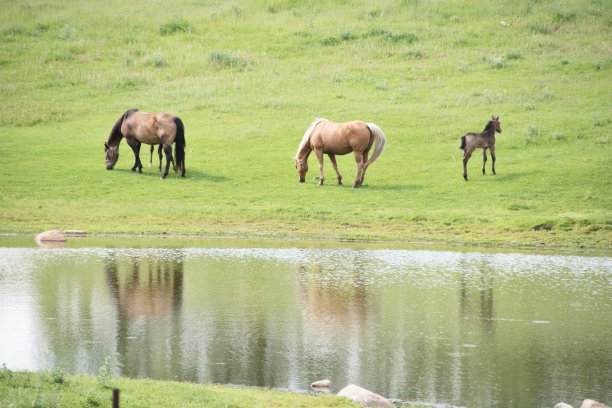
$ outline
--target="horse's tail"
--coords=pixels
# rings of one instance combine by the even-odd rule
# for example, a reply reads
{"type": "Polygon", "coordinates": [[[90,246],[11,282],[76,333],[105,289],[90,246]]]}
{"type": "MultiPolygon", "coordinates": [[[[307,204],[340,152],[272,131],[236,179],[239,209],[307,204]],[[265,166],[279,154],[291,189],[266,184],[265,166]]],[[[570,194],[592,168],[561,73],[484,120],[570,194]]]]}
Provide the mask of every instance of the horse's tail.
{"type": "Polygon", "coordinates": [[[466,137],[465,135],[461,137],[461,144],[460,149],[463,150],[465,149],[466,145],[466,137]]]}
{"type": "Polygon", "coordinates": [[[177,126],[175,138],[175,152],[177,171],[180,170],[183,178],[185,174],[185,147],[186,145],[184,131],[184,125],[181,119],[175,116],[174,121],[177,126]]]}
{"type": "Polygon", "coordinates": [[[375,140],[376,144],[375,150],[371,157],[365,164],[366,168],[380,156],[386,143],[386,137],[382,130],[376,124],[372,123],[368,123],[367,126],[375,140]]]}

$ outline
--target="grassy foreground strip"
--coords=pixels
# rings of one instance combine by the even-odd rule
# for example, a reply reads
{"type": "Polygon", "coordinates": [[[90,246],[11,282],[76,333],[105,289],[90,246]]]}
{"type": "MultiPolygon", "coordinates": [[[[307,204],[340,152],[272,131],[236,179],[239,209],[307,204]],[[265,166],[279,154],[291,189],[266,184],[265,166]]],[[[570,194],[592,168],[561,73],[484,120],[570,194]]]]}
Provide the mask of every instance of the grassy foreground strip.
{"type": "MultiPolygon", "coordinates": [[[[52,228],[85,230],[91,233],[112,233],[417,242],[487,245],[612,248],[612,52],[609,2],[597,0],[389,1],[338,0],[174,1],[170,10],[162,0],[52,2],[30,0],[5,2],[0,15],[0,153],[0,232],[33,233],[52,228]],[[124,140],[115,171],[105,171],[103,146],[115,121],[130,107],[152,112],[168,111],[180,117],[186,126],[186,179],[173,175],[161,181],[155,163],[140,174],[131,173],[134,156],[124,140]],[[379,125],[389,140],[380,158],[369,167],[362,188],[350,189],[357,169],[352,154],[337,158],[346,185],[336,186],[330,160],[325,158],[326,185],[317,188],[318,163],[312,155],[306,184],[299,184],[292,158],[305,131],[316,116],[339,122],[359,119],[379,125]],[[492,115],[500,115],[502,130],[496,139],[497,175],[481,173],[482,153],[476,150],[469,163],[469,182],[464,182],[459,138],[467,132],[481,131],[492,115]]],[[[149,151],[144,145],[140,155],[146,167],[149,151]]]]}
{"type": "Polygon", "coordinates": [[[20,371],[12,372],[4,368],[0,374],[0,406],[5,408],[20,407],[60,407],[64,408],[111,407],[112,388],[118,388],[120,392],[120,406],[135,408],[162,407],[167,408],[236,407],[252,408],[285,407],[289,408],[302,407],[359,407],[347,399],[334,396],[303,395],[273,390],[244,387],[231,387],[136,379],[114,378],[101,385],[98,378],[90,376],[78,376],[65,374],[59,371],[49,372],[32,372],[20,371]]]}

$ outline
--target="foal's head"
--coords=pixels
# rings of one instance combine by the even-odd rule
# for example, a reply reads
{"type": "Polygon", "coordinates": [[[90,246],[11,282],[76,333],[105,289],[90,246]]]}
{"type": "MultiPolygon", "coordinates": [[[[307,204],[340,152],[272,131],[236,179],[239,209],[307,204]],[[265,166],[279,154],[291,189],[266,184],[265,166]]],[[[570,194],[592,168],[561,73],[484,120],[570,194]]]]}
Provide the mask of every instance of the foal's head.
{"type": "Polygon", "coordinates": [[[119,156],[119,152],[118,145],[116,146],[110,146],[106,143],[104,144],[105,148],[105,161],[106,169],[108,170],[112,170],[118,160],[119,156]]]}
{"type": "Polygon", "coordinates": [[[305,182],[305,177],[308,170],[308,163],[306,159],[295,158],[294,160],[295,162],[295,166],[298,172],[300,184],[305,182]]]}
{"type": "Polygon", "coordinates": [[[499,116],[495,117],[496,116],[492,116],[492,120],[489,123],[492,125],[490,126],[494,126],[495,132],[500,133],[502,132],[501,125],[499,120],[499,116]]]}

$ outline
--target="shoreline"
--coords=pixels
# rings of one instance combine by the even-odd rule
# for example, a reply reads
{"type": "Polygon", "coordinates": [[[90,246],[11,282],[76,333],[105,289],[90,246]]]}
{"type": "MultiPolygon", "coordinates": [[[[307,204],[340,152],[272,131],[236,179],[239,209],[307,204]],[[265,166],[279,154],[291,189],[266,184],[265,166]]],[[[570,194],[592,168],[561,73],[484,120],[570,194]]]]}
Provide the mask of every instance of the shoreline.
{"type": "MultiPolygon", "coordinates": [[[[201,246],[208,246],[204,241],[220,242],[219,241],[258,243],[264,242],[272,244],[287,243],[298,243],[304,246],[313,246],[326,243],[333,245],[348,246],[354,245],[359,246],[369,245],[395,248],[415,248],[433,250],[487,251],[495,250],[505,252],[531,252],[552,254],[608,256],[612,256],[612,248],[601,246],[591,246],[551,245],[541,242],[530,245],[523,243],[480,243],[440,241],[406,240],[365,239],[359,239],[320,237],[307,238],[298,236],[281,237],[269,235],[240,235],[236,234],[224,235],[173,234],[159,233],[100,233],[83,231],[82,235],[66,235],[72,241],[86,239],[130,239],[155,240],[200,241],[201,246]]],[[[22,232],[0,231],[0,237],[34,237],[42,231],[32,233],[22,232]]],[[[33,246],[36,246],[33,238],[33,246]]]]}

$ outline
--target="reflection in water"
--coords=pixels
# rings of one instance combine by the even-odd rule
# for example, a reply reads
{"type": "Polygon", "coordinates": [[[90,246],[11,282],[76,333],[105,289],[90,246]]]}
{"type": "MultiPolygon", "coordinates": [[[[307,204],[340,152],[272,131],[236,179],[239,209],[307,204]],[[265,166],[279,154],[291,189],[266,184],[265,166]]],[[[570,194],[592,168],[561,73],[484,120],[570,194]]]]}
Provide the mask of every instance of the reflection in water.
{"type": "Polygon", "coordinates": [[[106,282],[117,309],[118,334],[117,339],[117,353],[123,375],[134,377],[148,376],[151,371],[166,378],[182,379],[180,365],[182,358],[180,343],[183,278],[183,261],[179,256],[157,258],[131,258],[126,264],[126,270],[121,275],[119,263],[114,255],[110,254],[106,259],[105,272],[106,282]]]}
{"type": "Polygon", "coordinates": [[[329,377],[336,388],[353,382],[392,398],[479,407],[551,406],[560,400],[572,401],[587,396],[609,402],[612,398],[612,259],[562,256],[516,255],[393,250],[313,249],[69,249],[45,250],[0,248],[0,326],[6,329],[0,336],[0,362],[12,368],[37,369],[61,368],[68,372],[96,374],[106,355],[112,357],[115,374],[206,383],[229,383],[305,390],[312,381],[329,377]]]}

